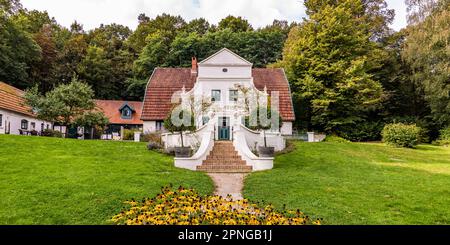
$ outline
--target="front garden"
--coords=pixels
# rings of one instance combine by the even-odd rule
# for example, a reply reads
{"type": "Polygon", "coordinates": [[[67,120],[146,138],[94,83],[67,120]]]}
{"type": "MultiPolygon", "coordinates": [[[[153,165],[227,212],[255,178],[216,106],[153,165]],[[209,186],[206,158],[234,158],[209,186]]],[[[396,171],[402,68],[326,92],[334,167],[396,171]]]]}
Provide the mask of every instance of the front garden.
{"type": "Polygon", "coordinates": [[[299,208],[307,214],[324,219],[324,224],[450,224],[450,148],[427,145],[420,145],[415,149],[397,148],[378,143],[359,143],[337,142],[309,143],[295,142],[295,151],[276,157],[274,170],[251,174],[246,180],[243,195],[251,200],[264,200],[268,203],[272,203],[277,208],[281,208],[286,204],[287,209],[299,208]]]}
{"type": "MultiPolygon", "coordinates": [[[[291,222],[289,216],[283,216],[285,210],[301,210],[312,221],[321,218],[323,224],[450,224],[450,148],[430,145],[420,145],[415,149],[397,148],[378,143],[327,142],[315,143],[294,142],[295,149],[291,152],[277,156],[274,170],[254,173],[247,177],[243,193],[245,198],[250,200],[249,204],[259,203],[259,209],[271,204],[275,209],[269,213],[279,217],[273,222],[291,222]]],[[[165,202],[168,195],[158,197],[162,187],[172,184],[176,193],[178,186],[195,189],[195,194],[187,190],[186,199],[193,198],[199,201],[191,204],[194,209],[206,200],[221,201],[215,197],[198,197],[212,193],[214,187],[211,180],[205,174],[174,168],[172,157],[146,150],[145,143],[107,141],[88,141],[54,138],[0,135],[0,224],[103,224],[126,223],[127,219],[116,216],[123,211],[132,210],[122,202],[135,199],[130,203],[138,207],[152,207],[160,215],[159,208],[178,208],[170,205],[162,207],[157,205],[165,202]]],[[[215,223],[224,213],[212,213],[210,218],[200,213],[199,223],[215,223]]],[[[188,209],[179,196],[170,196],[170,203],[188,209]]],[[[255,222],[263,222],[258,217],[244,216],[255,222]]],[[[174,219],[174,223],[197,221],[174,219]]],[[[152,223],[143,218],[143,222],[152,223]]]]}
{"type": "Polygon", "coordinates": [[[128,199],[150,197],[160,192],[161,187],[169,184],[178,185],[194,188],[202,194],[210,194],[213,190],[213,183],[205,174],[175,168],[171,157],[146,150],[146,143],[106,141],[88,141],[54,138],[0,135],[0,224],[109,224],[112,217],[119,212],[123,206],[123,201],[128,199]]]}

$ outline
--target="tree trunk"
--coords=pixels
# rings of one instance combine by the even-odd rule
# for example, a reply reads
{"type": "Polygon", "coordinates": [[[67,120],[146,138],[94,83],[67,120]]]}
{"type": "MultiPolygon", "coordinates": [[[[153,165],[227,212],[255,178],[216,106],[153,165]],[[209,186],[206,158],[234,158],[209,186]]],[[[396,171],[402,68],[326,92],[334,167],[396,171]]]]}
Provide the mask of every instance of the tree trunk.
{"type": "Polygon", "coordinates": [[[181,141],[181,146],[184,147],[183,137],[183,133],[184,132],[180,131],[181,141]]]}
{"type": "Polygon", "coordinates": [[[263,131],[264,141],[264,147],[268,147],[267,146],[266,133],[264,129],[263,131]]]}

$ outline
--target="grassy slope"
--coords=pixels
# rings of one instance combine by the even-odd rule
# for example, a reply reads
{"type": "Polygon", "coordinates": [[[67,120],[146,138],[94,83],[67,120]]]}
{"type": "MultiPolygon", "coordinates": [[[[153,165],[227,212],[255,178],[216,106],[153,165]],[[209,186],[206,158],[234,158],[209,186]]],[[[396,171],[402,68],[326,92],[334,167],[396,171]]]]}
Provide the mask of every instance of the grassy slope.
{"type": "Polygon", "coordinates": [[[104,224],[122,208],[122,202],[127,199],[153,196],[159,192],[161,186],[171,184],[176,186],[181,185],[195,188],[204,194],[213,192],[213,185],[211,181],[205,174],[173,168],[173,159],[164,155],[148,151],[143,143],[123,142],[85,141],[65,139],[0,135],[0,224],[104,224]]]}
{"type": "Polygon", "coordinates": [[[310,215],[324,218],[326,224],[450,224],[450,148],[428,146],[421,146],[416,149],[401,149],[388,147],[380,144],[332,143],[295,143],[297,148],[294,152],[277,157],[274,170],[252,174],[246,180],[244,196],[253,200],[264,200],[280,208],[285,203],[288,208],[298,208],[310,215]]]}

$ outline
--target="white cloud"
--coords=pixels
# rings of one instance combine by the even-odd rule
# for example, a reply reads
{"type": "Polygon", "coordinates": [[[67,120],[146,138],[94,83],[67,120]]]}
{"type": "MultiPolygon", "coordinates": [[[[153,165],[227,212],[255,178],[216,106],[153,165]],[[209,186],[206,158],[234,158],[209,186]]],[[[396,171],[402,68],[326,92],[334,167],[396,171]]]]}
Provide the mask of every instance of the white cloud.
{"type": "MultiPolygon", "coordinates": [[[[47,10],[51,16],[55,17],[59,23],[65,26],[69,26],[75,20],[83,24],[87,30],[97,27],[101,24],[118,23],[128,26],[133,29],[137,26],[137,17],[140,13],[144,13],[151,17],[154,17],[162,13],[167,13],[175,15],[180,15],[187,20],[201,17],[205,18],[211,23],[215,24],[223,18],[229,15],[242,16],[246,18],[255,27],[260,27],[271,23],[275,19],[281,19],[291,21],[300,21],[305,15],[304,6],[301,0],[189,0],[73,0],[22,0],[23,5],[28,9],[47,10]]],[[[406,9],[402,0],[387,0],[389,7],[396,9],[400,14],[393,25],[393,28],[398,30],[406,25],[406,20],[405,15],[406,9]]]]}

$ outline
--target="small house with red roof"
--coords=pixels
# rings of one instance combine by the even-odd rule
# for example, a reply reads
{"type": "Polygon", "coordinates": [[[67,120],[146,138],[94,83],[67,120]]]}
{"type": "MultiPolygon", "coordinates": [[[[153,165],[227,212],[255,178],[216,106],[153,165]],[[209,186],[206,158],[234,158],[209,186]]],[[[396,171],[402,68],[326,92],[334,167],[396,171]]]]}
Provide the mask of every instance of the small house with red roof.
{"type": "Polygon", "coordinates": [[[119,137],[123,136],[123,130],[128,129],[133,130],[137,130],[142,131],[143,125],[143,121],[141,120],[142,110],[142,102],[138,101],[132,101],[110,100],[95,100],[97,110],[102,111],[109,120],[109,124],[103,137],[104,139],[111,138],[115,135],[119,137]]]}
{"type": "Polygon", "coordinates": [[[22,134],[31,135],[37,135],[42,133],[46,129],[52,129],[52,123],[50,122],[38,119],[30,107],[25,104],[24,95],[24,91],[23,91],[0,81],[0,134],[13,134],[18,135],[22,134]]]}

